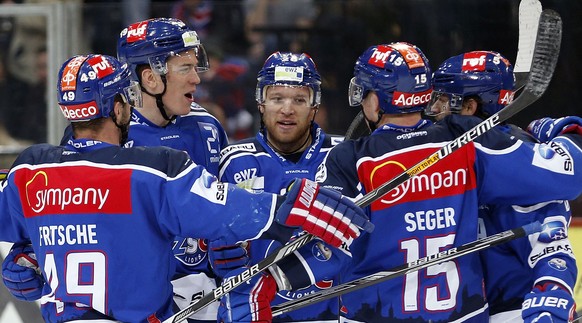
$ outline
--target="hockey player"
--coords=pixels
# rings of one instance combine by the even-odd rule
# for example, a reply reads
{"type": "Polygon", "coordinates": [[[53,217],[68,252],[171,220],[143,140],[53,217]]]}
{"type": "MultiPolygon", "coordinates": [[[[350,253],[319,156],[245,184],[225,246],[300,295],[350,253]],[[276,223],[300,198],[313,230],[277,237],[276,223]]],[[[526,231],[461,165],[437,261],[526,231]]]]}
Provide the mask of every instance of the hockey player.
{"type": "MultiPolygon", "coordinates": [[[[352,244],[352,265],[340,274],[342,283],[388,269],[476,240],[478,224],[478,204],[513,204],[530,205],[549,199],[571,199],[582,193],[582,187],[577,179],[582,175],[569,166],[580,161],[582,138],[579,134],[566,134],[556,137],[547,145],[525,143],[494,129],[481,135],[475,143],[471,142],[461,148],[451,156],[420,173],[365,208],[376,227],[375,231],[352,244]]],[[[348,97],[352,106],[361,105],[366,118],[375,129],[370,136],[342,142],[331,150],[317,178],[323,186],[337,189],[345,195],[356,198],[370,191],[416,164],[482,121],[476,117],[447,116],[441,124],[433,125],[420,117],[431,97],[431,72],[425,55],[415,46],[403,42],[369,47],[356,61],[348,97]]],[[[459,258],[341,296],[341,322],[487,322],[489,318],[479,254],[470,254],[459,258]]]]}
{"type": "MultiPolygon", "coordinates": [[[[501,322],[522,321],[522,303],[524,303],[523,320],[527,322],[534,322],[543,316],[556,322],[565,322],[572,319],[575,303],[572,296],[577,274],[576,263],[568,237],[568,225],[570,221],[571,213],[568,201],[550,201],[529,206],[484,205],[480,207],[480,236],[486,236],[518,227],[537,220],[544,224],[550,234],[535,234],[527,239],[518,239],[505,244],[482,251],[481,256],[484,265],[485,283],[491,318],[489,322],[501,322]],[[540,302],[544,297],[549,298],[554,296],[563,301],[563,306],[553,306],[549,303],[540,302]],[[526,306],[532,302],[540,306],[526,306]]],[[[484,119],[499,111],[512,101],[514,88],[513,68],[508,60],[498,53],[487,51],[472,51],[446,59],[433,74],[433,83],[434,89],[431,102],[427,108],[426,114],[435,116],[440,119],[449,114],[474,115],[484,119]]],[[[513,125],[506,124],[498,127],[503,131],[526,141],[537,142],[530,134],[513,125]]],[[[571,117],[563,120],[564,124],[575,122],[576,118],[571,117]]]]}
{"type": "MultiPolygon", "coordinates": [[[[182,21],[172,18],[158,18],[134,23],[121,31],[118,41],[117,54],[120,61],[128,63],[134,79],[140,83],[144,96],[144,108],[134,110],[132,117],[130,139],[125,146],[166,146],[186,151],[196,164],[202,165],[212,174],[218,177],[219,151],[228,144],[226,133],[221,124],[201,106],[194,102],[193,95],[200,80],[198,74],[209,69],[208,59],[204,47],[195,31],[189,29],[182,21]]],[[[177,237],[172,246],[175,254],[177,273],[173,280],[175,305],[180,309],[199,299],[216,287],[216,282],[208,268],[207,242],[189,237],[177,237]]],[[[191,322],[215,322],[216,316],[217,304],[213,304],[191,317],[191,322]]]]}
{"type": "MultiPolygon", "coordinates": [[[[261,128],[255,137],[240,141],[225,148],[221,154],[220,179],[254,191],[278,193],[283,192],[296,176],[314,180],[317,169],[323,161],[329,150],[344,138],[326,134],[314,121],[321,98],[321,78],[312,59],[305,53],[299,54],[284,52],[275,52],[267,58],[257,76],[256,99],[261,117],[261,128]]],[[[239,266],[247,264],[248,256],[255,263],[282,245],[278,242],[270,240],[258,240],[250,243],[250,248],[237,248],[211,245],[209,253],[214,269],[222,276],[239,266]]],[[[274,322],[337,322],[337,299],[318,303],[273,319],[274,322]]],[[[302,285],[312,286],[294,291],[280,290],[272,304],[276,304],[310,294],[333,284],[332,278],[317,282],[311,281],[302,285]]],[[[314,253],[319,262],[331,262],[335,259],[322,256],[326,252],[331,253],[326,246],[319,241],[303,248],[287,258],[302,257],[300,252],[314,253]]],[[[289,275],[286,279],[293,280],[292,273],[297,277],[314,277],[321,273],[294,272],[288,269],[289,275]]],[[[286,259],[279,266],[285,269],[286,264],[293,262],[286,259]]]]}
{"type": "MultiPolygon", "coordinates": [[[[14,242],[30,240],[46,282],[41,300],[43,316],[46,322],[158,322],[171,315],[172,286],[170,280],[174,270],[171,260],[173,254],[168,247],[176,235],[223,240],[230,244],[261,237],[285,242],[298,227],[321,237],[328,243],[336,247],[350,242],[360,234],[360,228],[368,231],[373,228],[360,208],[334,191],[322,188],[315,183],[304,179],[295,181],[285,196],[266,193],[253,193],[219,181],[202,167],[193,163],[186,153],[166,147],[120,148],[129,124],[132,105],[139,106],[140,88],[129,80],[129,67],[108,56],[88,55],[74,57],[66,61],[59,71],[58,100],[62,112],[72,124],[74,138],[65,147],[42,144],[32,146],[19,155],[0,189],[0,206],[4,210],[1,214],[0,240],[14,242]],[[194,218],[203,213],[205,218],[194,218]]],[[[21,254],[16,261],[26,264],[37,260],[21,254]]]]}
{"type": "MultiPolygon", "coordinates": [[[[204,166],[211,174],[218,176],[219,153],[228,143],[225,131],[219,122],[204,109],[193,101],[193,93],[200,82],[198,74],[207,70],[209,66],[205,50],[195,31],[189,29],[182,21],[172,18],[157,18],[134,23],[121,31],[118,41],[118,59],[129,64],[132,79],[138,82],[144,94],[142,107],[135,109],[132,114],[131,131],[125,146],[165,146],[186,151],[196,164],[204,166]]],[[[175,255],[177,273],[173,280],[175,303],[179,309],[202,297],[216,287],[215,279],[208,269],[207,247],[205,241],[187,237],[177,237],[172,245],[175,255]]],[[[9,256],[3,265],[3,276],[5,284],[16,297],[26,300],[34,300],[39,298],[43,282],[38,280],[35,271],[18,266],[9,256]]],[[[193,315],[191,322],[215,322],[216,316],[217,304],[212,304],[205,309],[193,315]]],[[[65,145],[71,136],[70,126],[64,137],[65,145]]],[[[9,255],[16,255],[22,253],[19,248],[9,255]]]]}

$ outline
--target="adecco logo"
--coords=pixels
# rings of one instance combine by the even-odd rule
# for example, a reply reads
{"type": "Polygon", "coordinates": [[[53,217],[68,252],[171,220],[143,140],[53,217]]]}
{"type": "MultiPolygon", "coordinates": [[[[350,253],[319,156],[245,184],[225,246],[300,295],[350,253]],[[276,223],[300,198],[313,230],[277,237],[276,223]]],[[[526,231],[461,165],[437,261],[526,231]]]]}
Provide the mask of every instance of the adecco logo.
{"type": "Polygon", "coordinates": [[[76,105],[67,105],[69,106],[59,105],[59,106],[66,119],[73,121],[84,120],[90,119],[100,114],[100,112],[95,101],[92,101],[87,103],[76,105]]]}
{"type": "Polygon", "coordinates": [[[405,93],[396,91],[394,92],[392,104],[396,106],[416,106],[428,103],[431,97],[432,89],[423,92],[417,93],[405,93]]]}

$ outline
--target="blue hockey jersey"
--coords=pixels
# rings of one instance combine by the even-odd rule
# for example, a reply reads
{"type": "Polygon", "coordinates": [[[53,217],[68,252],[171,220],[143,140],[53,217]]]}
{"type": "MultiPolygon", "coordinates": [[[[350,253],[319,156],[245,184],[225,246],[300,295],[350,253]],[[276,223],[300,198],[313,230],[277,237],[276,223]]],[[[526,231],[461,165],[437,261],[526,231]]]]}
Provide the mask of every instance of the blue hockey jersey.
{"type": "Polygon", "coordinates": [[[174,272],[171,245],[176,235],[212,239],[223,237],[232,243],[260,237],[273,219],[277,195],[252,193],[229,184],[221,183],[202,167],[194,164],[185,153],[164,147],[150,147],[122,148],[97,141],[85,140],[72,140],[68,146],[34,145],[20,154],[0,188],[0,203],[1,213],[0,240],[14,242],[30,239],[47,283],[41,300],[43,316],[47,322],[59,322],[75,319],[111,318],[125,322],[157,322],[171,315],[172,286],[169,280],[174,272]]]}
{"type": "MultiPolygon", "coordinates": [[[[575,259],[568,236],[568,228],[571,218],[571,211],[568,201],[550,201],[527,206],[507,205],[484,205],[479,207],[479,217],[480,223],[479,236],[484,237],[531,223],[537,220],[544,225],[543,234],[537,233],[526,239],[519,239],[481,251],[481,256],[484,266],[486,293],[490,308],[490,314],[495,322],[504,322],[511,319],[521,320],[521,309],[524,296],[529,293],[534,285],[543,281],[552,281],[566,288],[572,295],[577,275],[577,268],[575,259]]],[[[521,129],[511,125],[500,127],[503,132],[509,133],[525,141],[535,141],[521,129]]]]}
{"type": "MultiPolygon", "coordinates": [[[[228,143],[227,135],[219,121],[202,107],[196,103],[192,103],[190,114],[178,116],[166,126],[161,127],[151,122],[134,109],[130,126],[129,138],[125,146],[164,146],[185,151],[196,164],[204,166],[211,174],[218,176],[220,152],[228,143]]],[[[176,304],[180,309],[201,298],[208,292],[216,287],[216,282],[208,266],[207,247],[207,241],[190,237],[176,237],[172,246],[176,262],[176,274],[173,280],[175,300],[176,304]]],[[[212,322],[216,320],[217,303],[216,303],[195,314],[189,322],[212,322]]]]}
{"type": "MultiPolygon", "coordinates": [[[[137,109],[133,110],[128,137],[125,147],[146,146],[150,147],[163,146],[169,147],[187,152],[190,157],[196,164],[204,166],[212,174],[218,177],[218,172],[221,149],[227,146],[228,140],[226,133],[219,121],[198,104],[192,102],[190,114],[182,116],[177,116],[174,120],[164,127],[158,126],[142,116],[137,109]]],[[[177,236],[172,246],[176,257],[178,277],[193,273],[204,272],[208,273],[207,243],[202,240],[177,236]]],[[[70,124],[65,130],[61,145],[69,144],[72,137],[72,130],[70,124]]],[[[210,282],[210,287],[215,288],[217,284],[210,282]]],[[[202,282],[207,281],[206,277],[200,277],[202,282]]],[[[187,304],[194,298],[183,301],[187,304]]],[[[198,298],[204,295],[193,296],[198,298]]]]}
{"type": "MultiPolygon", "coordinates": [[[[297,162],[290,161],[275,151],[267,144],[264,133],[259,132],[255,137],[240,141],[223,149],[221,153],[220,174],[220,181],[235,183],[239,186],[257,192],[284,193],[291,182],[298,177],[303,178],[314,179],[318,168],[322,163],[332,147],[343,140],[343,137],[331,136],[324,133],[320,127],[314,124],[311,131],[313,142],[302,154],[297,162]]],[[[274,318],[272,322],[308,322],[337,321],[337,299],[315,304],[274,318]]],[[[282,291],[277,294],[272,304],[277,304],[304,296],[324,288],[328,288],[335,284],[333,280],[318,281],[314,286],[295,291],[282,291]]],[[[268,254],[281,246],[279,242],[268,240],[258,240],[250,243],[250,253],[253,263],[260,261],[268,254]]],[[[326,260],[319,255],[319,248],[302,248],[301,252],[313,252],[315,257],[321,261],[326,260]]]]}
{"type": "MultiPolygon", "coordinates": [[[[561,136],[546,145],[526,143],[493,129],[454,152],[447,158],[408,180],[371,204],[367,209],[375,228],[373,233],[363,235],[351,245],[353,260],[349,269],[341,273],[341,281],[345,282],[398,266],[438,252],[476,240],[478,232],[478,206],[482,204],[514,204],[527,205],[554,199],[573,199],[582,192],[581,173],[574,170],[574,163],[581,163],[580,136],[574,135],[561,136]]],[[[482,269],[479,254],[471,254],[356,291],[340,296],[342,322],[477,322],[489,322],[488,307],[484,291],[482,269]]],[[[343,142],[332,150],[317,178],[324,186],[336,189],[348,196],[357,197],[370,191],[418,163],[480,122],[479,118],[451,115],[440,124],[430,126],[425,122],[420,122],[416,127],[402,128],[386,125],[375,131],[371,136],[343,142]]]]}

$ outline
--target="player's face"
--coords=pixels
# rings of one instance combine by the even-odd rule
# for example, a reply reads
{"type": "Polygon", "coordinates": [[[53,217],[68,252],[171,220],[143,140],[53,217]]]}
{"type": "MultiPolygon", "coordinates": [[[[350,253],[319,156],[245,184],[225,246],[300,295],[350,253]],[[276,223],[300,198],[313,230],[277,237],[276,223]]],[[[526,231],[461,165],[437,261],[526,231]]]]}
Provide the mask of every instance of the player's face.
{"type": "Polygon", "coordinates": [[[300,148],[305,142],[309,135],[311,123],[316,112],[315,108],[311,106],[311,90],[307,87],[277,86],[269,86],[266,90],[265,101],[259,108],[263,115],[263,121],[265,125],[269,142],[278,150],[284,152],[292,152],[300,148]]]}
{"type": "Polygon", "coordinates": [[[451,113],[449,99],[449,97],[445,95],[440,95],[436,100],[432,100],[430,104],[429,103],[430,114],[434,116],[436,120],[441,120],[447,115],[451,113]]]}
{"type": "Polygon", "coordinates": [[[166,76],[167,80],[166,91],[163,97],[163,101],[169,115],[184,115],[188,114],[190,110],[190,106],[194,100],[193,95],[196,90],[196,86],[200,83],[200,78],[196,70],[198,62],[194,50],[189,50],[168,58],[167,62],[168,72],[166,76]]]}

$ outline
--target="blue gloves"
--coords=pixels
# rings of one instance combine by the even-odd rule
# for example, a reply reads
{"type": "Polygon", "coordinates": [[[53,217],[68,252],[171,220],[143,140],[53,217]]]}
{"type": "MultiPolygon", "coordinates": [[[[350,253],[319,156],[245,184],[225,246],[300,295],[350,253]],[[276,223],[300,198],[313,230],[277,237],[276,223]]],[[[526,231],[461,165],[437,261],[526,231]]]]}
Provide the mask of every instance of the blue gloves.
{"type": "Polygon", "coordinates": [[[347,198],[343,198],[339,192],[321,187],[313,181],[305,179],[295,179],[286,195],[286,199],[280,206],[275,216],[277,222],[292,227],[300,227],[304,230],[320,238],[327,243],[337,248],[344,243],[349,247],[352,241],[360,235],[360,230],[371,232],[374,227],[362,209],[347,198]]]}
{"type": "Polygon", "coordinates": [[[209,249],[208,254],[211,266],[216,275],[222,278],[235,269],[241,267],[248,265],[250,260],[249,249],[250,244],[246,242],[242,245],[228,245],[221,239],[209,241],[209,249]]]}
{"type": "MultiPolygon", "coordinates": [[[[274,298],[277,288],[276,282],[272,276],[265,272],[260,273],[247,282],[240,285],[221,298],[218,313],[218,322],[229,323],[268,323],[272,322],[271,302],[274,298]]],[[[224,281],[226,281],[247,269],[248,268],[239,268],[227,274],[224,281]]]]}
{"type": "Polygon", "coordinates": [[[31,244],[14,244],[2,265],[2,276],[4,284],[15,298],[26,301],[33,301],[39,299],[42,295],[42,290],[45,282],[44,281],[33,250],[31,244]]]}
{"type": "Polygon", "coordinates": [[[528,126],[526,130],[541,142],[547,142],[559,135],[566,133],[577,133],[582,135],[582,118],[575,116],[569,116],[556,119],[548,118],[548,117],[532,121],[528,126]]]}
{"type": "Polygon", "coordinates": [[[551,283],[547,283],[542,285],[536,285],[530,293],[526,295],[522,304],[522,317],[525,323],[563,323],[572,322],[575,310],[575,301],[568,291],[558,285],[551,283]]]}

